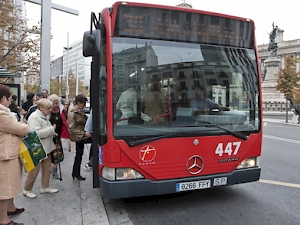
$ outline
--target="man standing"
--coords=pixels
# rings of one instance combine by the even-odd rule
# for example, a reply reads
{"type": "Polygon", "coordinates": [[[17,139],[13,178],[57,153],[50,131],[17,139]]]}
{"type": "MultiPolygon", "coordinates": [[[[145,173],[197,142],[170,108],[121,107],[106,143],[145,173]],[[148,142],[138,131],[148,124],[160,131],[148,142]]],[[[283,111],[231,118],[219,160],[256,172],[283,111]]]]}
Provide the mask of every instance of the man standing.
{"type": "Polygon", "coordinates": [[[49,97],[49,93],[47,89],[42,89],[42,91],[40,91],[44,94],[44,98],[48,98],[49,97]]]}
{"type": "Polygon", "coordinates": [[[44,98],[45,98],[45,94],[41,91],[37,93],[36,94],[34,98],[35,99],[34,103],[28,110],[28,111],[24,117],[25,121],[27,121],[30,115],[35,111],[36,111],[37,107],[37,106],[36,102],[41,99],[44,98]]]}

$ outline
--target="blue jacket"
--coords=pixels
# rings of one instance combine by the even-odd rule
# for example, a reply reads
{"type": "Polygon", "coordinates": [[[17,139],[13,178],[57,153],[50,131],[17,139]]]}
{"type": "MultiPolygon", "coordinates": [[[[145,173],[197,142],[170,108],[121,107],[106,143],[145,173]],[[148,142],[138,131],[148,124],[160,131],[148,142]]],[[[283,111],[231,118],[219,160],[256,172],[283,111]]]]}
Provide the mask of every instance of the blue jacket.
{"type": "Polygon", "coordinates": [[[87,120],[85,126],[84,130],[87,132],[92,133],[92,108],[90,111],[90,115],[89,115],[87,120]]]}

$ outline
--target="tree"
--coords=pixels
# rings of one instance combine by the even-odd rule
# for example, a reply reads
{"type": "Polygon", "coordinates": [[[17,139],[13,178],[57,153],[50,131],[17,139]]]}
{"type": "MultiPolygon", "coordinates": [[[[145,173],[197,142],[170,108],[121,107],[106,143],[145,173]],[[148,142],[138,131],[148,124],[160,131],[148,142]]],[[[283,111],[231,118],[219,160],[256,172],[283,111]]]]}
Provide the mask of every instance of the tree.
{"type": "Polygon", "coordinates": [[[33,93],[37,93],[38,92],[40,87],[39,86],[38,84],[26,84],[25,83],[24,88],[27,92],[28,93],[32,92],[33,93]]]}
{"type": "MultiPolygon", "coordinates": [[[[69,84],[69,96],[72,97],[76,95],[76,77],[73,73],[72,69],[69,70],[69,76],[68,74],[69,80],[68,78],[69,82],[68,82],[69,84]]],[[[85,90],[85,89],[84,85],[82,81],[78,80],[78,92],[81,93],[85,90]]]]}
{"type": "Polygon", "coordinates": [[[300,72],[296,72],[296,63],[298,63],[300,59],[298,58],[294,58],[291,56],[285,56],[284,60],[285,64],[284,68],[282,69],[276,74],[277,78],[277,84],[276,89],[282,93],[283,93],[286,99],[290,100],[294,98],[294,92],[295,88],[299,88],[300,74],[300,72]]]}
{"type": "Polygon", "coordinates": [[[62,83],[59,82],[59,79],[51,79],[50,82],[50,93],[53,94],[57,94],[58,96],[62,93],[60,92],[62,87],[62,83]]]}
{"type": "Polygon", "coordinates": [[[37,70],[39,66],[40,62],[40,26],[34,26],[30,28],[27,25],[27,20],[22,15],[22,10],[20,6],[14,4],[14,0],[0,0],[0,7],[1,11],[0,18],[0,65],[4,67],[13,72],[21,72],[25,70],[37,70]]]}
{"type": "MultiPolygon", "coordinates": [[[[66,86],[66,82],[65,80],[61,80],[60,84],[58,79],[54,79],[50,81],[50,92],[51,94],[55,94],[63,96],[65,95],[66,86]]],[[[76,78],[73,73],[72,69],[69,70],[68,78],[69,92],[69,96],[71,97],[75,96],[76,92],[76,78]]],[[[82,81],[78,80],[78,91],[79,93],[84,91],[85,89],[84,85],[82,81]]]]}

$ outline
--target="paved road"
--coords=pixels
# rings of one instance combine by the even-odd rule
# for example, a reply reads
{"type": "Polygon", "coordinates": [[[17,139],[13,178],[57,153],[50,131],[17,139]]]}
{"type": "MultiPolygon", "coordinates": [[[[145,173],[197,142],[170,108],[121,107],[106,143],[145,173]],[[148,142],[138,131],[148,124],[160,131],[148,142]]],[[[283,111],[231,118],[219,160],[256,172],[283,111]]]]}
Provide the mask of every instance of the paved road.
{"type": "Polygon", "coordinates": [[[299,144],[299,134],[300,124],[285,123],[285,120],[272,120],[264,119],[264,125],[263,154],[261,158],[262,174],[260,181],[246,184],[189,192],[160,196],[155,196],[116,200],[103,200],[106,207],[109,221],[111,225],[146,225],[161,224],[166,225],[215,224],[228,225],[235,224],[254,225],[258,224],[269,225],[280,225],[284,224],[295,225],[299,225],[300,218],[299,214],[300,182],[298,174],[299,168],[298,163],[300,159],[299,144]]]}
{"type": "MultiPolygon", "coordinates": [[[[59,189],[58,194],[39,194],[39,189],[41,185],[39,175],[34,187],[34,191],[37,195],[37,199],[29,199],[21,194],[15,199],[17,207],[25,207],[25,212],[20,215],[11,218],[17,222],[22,222],[26,225],[66,225],[70,224],[75,225],[89,225],[94,224],[109,225],[118,225],[161,224],[162,221],[164,225],[171,224],[209,224],[213,221],[217,224],[238,224],[237,221],[244,224],[279,224],[284,221],[288,224],[294,224],[295,219],[300,219],[295,210],[299,209],[299,186],[293,187],[292,183],[284,180],[278,180],[276,174],[272,177],[272,168],[264,168],[262,175],[262,181],[254,183],[210,190],[202,190],[197,192],[185,193],[155,197],[137,198],[122,200],[105,200],[103,202],[98,189],[92,189],[92,174],[82,170],[82,176],[88,177],[86,181],[82,181],[72,180],[71,173],[73,161],[75,155],[74,144],[71,152],[65,152],[65,159],[62,165],[63,182],[51,178],[51,186],[59,189]],[[256,220],[256,217],[261,215],[264,216],[256,220]]],[[[300,125],[289,122],[288,124],[283,120],[271,120],[265,119],[264,122],[287,126],[291,125],[300,127],[300,125]]],[[[83,165],[87,160],[89,148],[86,148],[83,160],[83,165]]],[[[23,184],[26,178],[26,173],[23,173],[23,184]]],[[[275,139],[269,138],[269,143],[273,143],[275,139]]],[[[285,144],[290,142],[283,140],[285,144]]],[[[288,176],[290,180],[294,177],[288,176]]],[[[277,136],[273,134],[271,136],[277,136]]]]}

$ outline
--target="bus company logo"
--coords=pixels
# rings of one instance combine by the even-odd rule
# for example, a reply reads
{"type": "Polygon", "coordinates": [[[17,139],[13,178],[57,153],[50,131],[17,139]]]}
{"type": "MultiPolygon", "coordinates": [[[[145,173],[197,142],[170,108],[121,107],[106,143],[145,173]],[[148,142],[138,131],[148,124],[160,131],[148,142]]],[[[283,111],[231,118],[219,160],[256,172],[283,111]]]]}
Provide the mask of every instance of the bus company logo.
{"type": "Polygon", "coordinates": [[[200,156],[196,155],[195,155],[191,157],[187,160],[186,167],[189,173],[192,174],[197,174],[201,172],[204,166],[204,162],[202,158],[200,156]]]}
{"type": "Polygon", "coordinates": [[[147,145],[141,148],[139,153],[140,159],[144,162],[149,162],[153,161],[156,155],[156,151],[154,147],[150,145],[147,145]]]}

